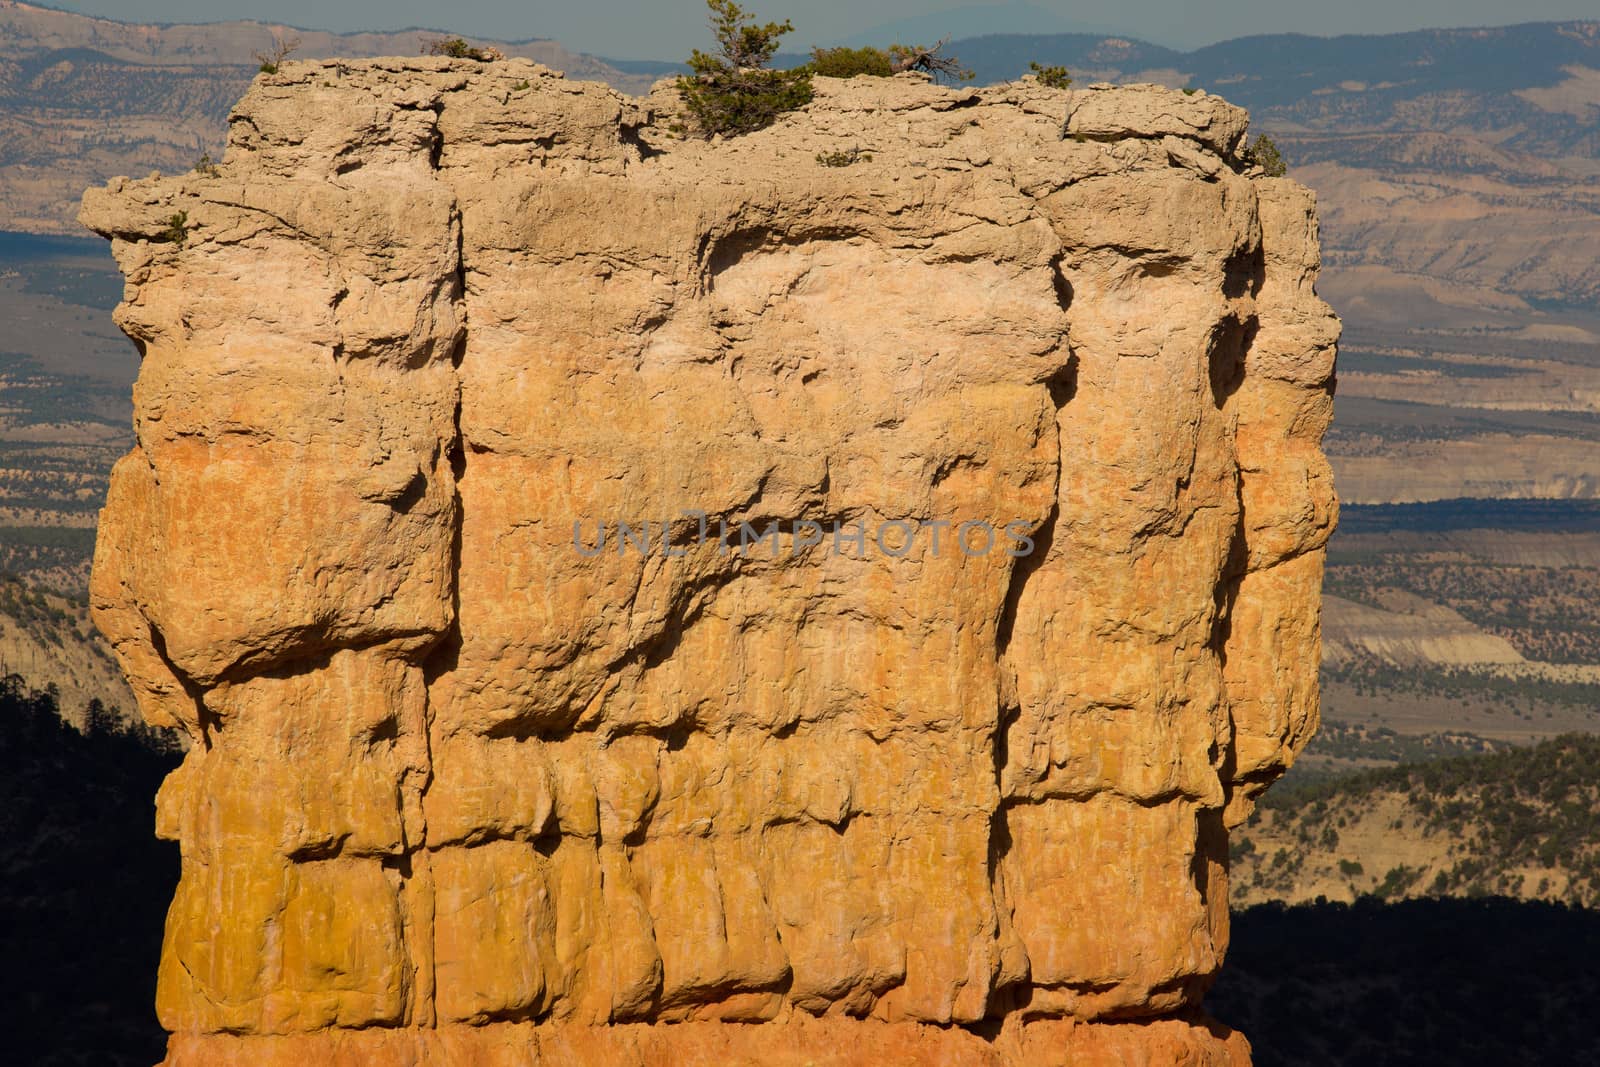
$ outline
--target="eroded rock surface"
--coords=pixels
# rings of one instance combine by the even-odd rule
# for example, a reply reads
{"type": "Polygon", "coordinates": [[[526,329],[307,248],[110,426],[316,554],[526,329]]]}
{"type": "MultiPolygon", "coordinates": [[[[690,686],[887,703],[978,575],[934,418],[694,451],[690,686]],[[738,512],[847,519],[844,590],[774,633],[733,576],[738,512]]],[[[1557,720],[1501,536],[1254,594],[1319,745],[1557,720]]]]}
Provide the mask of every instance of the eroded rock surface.
{"type": "Polygon", "coordinates": [[[720,144],[673,139],[668,94],[633,100],[529,64],[413,59],[287,64],[245,96],[219,173],[114,183],[85,197],[84,222],[110,238],[130,284],[117,320],[145,352],[136,394],[138,447],[116,469],[94,566],[94,607],[153,723],[184,726],[196,743],[158,798],[160,832],[183,842],[183,877],[168,923],[158,1001],[173,1064],[1239,1064],[1249,1046],[1199,1011],[1227,944],[1226,834],[1316,729],[1320,573],[1337,502],[1319,443],[1330,416],[1336,321],[1313,291],[1319,249],[1311,194],[1240,161],[1247,116],[1217,98],[1143,87],[943,89],[914,77],[818,82],[818,100],[770,130],[720,144]],[[742,524],[773,537],[741,547],[742,524]]]}

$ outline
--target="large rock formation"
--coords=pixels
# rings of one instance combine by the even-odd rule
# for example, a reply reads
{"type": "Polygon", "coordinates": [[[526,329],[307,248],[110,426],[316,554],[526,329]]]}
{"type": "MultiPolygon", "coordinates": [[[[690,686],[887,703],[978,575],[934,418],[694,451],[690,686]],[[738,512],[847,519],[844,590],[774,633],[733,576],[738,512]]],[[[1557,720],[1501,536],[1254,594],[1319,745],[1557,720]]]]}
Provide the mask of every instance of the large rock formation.
{"type": "Polygon", "coordinates": [[[112,184],[85,196],[84,221],[111,240],[130,283],[117,319],[145,353],[136,395],[138,447],[116,467],[95,561],[94,607],[153,723],[183,726],[196,743],[158,798],[158,832],[182,841],[184,875],[168,921],[158,1003],[174,1064],[1238,1064],[1249,1046],[1199,1011],[1227,944],[1226,833],[1316,728],[1321,552],[1337,509],[1319,442],[1330,415],[1336,320],[1313,292],[1319,249],[1311,195],[1242,161],[1246,114],[1214,97],[1143,87],[945,89],[915,77],[819,82],[817,101],[763,133],[711,144],[674,139],[668,94],[636,101],[528,64],[408,60],[287,64],[240,103],[220,172],[112,184]]]}

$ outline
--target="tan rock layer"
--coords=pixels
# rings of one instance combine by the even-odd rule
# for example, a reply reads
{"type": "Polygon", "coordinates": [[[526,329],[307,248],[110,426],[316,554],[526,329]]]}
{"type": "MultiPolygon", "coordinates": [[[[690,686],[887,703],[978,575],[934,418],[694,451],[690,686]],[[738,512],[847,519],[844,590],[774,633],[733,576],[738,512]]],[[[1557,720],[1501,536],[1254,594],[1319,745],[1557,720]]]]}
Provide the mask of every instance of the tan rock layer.
{"type": "Polygon", "coordinates": [[[136,391],[137,448],[117,467],[97,549],[93,603],[151,722],[184,726],[197,742],[158,800],[160,832],[183,843],[184,874],[168,922],[158,999],[174,1063],[1245,1063],[1247,1045],[1193,1015],[1227,948],[1226,834],[1316,729],[1321,559],[1337,508],[1320,441],[1330,415],[1336,320],[1313,291],[1319,251],[1311,194],[1240,163],[1247,116],[1214,97],[1143,88],[945,90],[915,77],[819,82],[817,101],[767,131],[715,145],[673,139],[670,94],[634,101],[521,62],[421,60],[287,64],[243,99],[219,174],[113,184],[85,196],[84,222],[109,237],[130,284],[117,318],[146,356],[136,391]],[[843,145],[871,153],[846,169],[818,162],[843,145]],[[771,538],[728,550],[742,524],[771,538]]]}

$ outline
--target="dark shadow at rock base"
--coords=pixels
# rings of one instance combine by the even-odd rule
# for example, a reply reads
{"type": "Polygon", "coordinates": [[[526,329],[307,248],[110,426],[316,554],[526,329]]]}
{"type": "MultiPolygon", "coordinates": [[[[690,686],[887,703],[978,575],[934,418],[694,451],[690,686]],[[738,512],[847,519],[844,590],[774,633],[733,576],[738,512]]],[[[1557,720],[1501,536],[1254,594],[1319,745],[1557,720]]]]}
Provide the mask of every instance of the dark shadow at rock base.
{"type": "Polygon", "coordinates": [[[1249,1035],[1257,1067],[1382,1067],[1600,1063],[1600,1018],[1593,1009],[1600,994],[1600,912],[1503,898],[1413,900],[1386,905],[1368,898],[1351,905],[1329,903],[1292,907],[1265,904],[1235,915],[1228,964],[1206,1003],[1211,1014],[1249,1035]]]}
{"type": "Polygon", "coordinates": [[[154,796],[162,780],[181,758],[136,734],[97,730],[86,736],[60,720],[52,695],[29,692],[17,678],[0,679],[0,947],[0,1033],[5,1034],[4,1062],[32,1067],[145,1067],[162,1059],[167,1038],[154,1016],[155,982],[166,910],[178,880],[178,847],[154,838],[154,796]]]}

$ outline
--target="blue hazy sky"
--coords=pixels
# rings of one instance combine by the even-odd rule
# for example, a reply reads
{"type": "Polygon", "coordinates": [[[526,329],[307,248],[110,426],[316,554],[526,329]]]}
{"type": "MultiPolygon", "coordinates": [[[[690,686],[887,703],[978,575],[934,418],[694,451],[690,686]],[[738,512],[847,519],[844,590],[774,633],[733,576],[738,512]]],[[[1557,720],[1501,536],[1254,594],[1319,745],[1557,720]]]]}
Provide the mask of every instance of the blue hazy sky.
{"type": "MultiPolygon", "coordinates": [[[[1117,30],[1164,44],[1186,47],[1254,33],[1383,33],[1427,27],[1491,25],[1600,16],[1600,0],[1136,0],[874,0],[750,0],[743,5],[765,18],[790,18],[797,28],[786,49],[845,39],[880,26],[937,13],[941,19],[914,22],[916,32],[944,25],[958,37],[980,32],[1045,32],[1117,30]]],[[[584,52],[627,58],[679,59],[706,39],[704,0],[247,0],[41,0],[50,6],[132,21],[180,22],[248,18],[340,31],[425,26],[471,35],[512,39],[547,37],[584,52]]]]}

